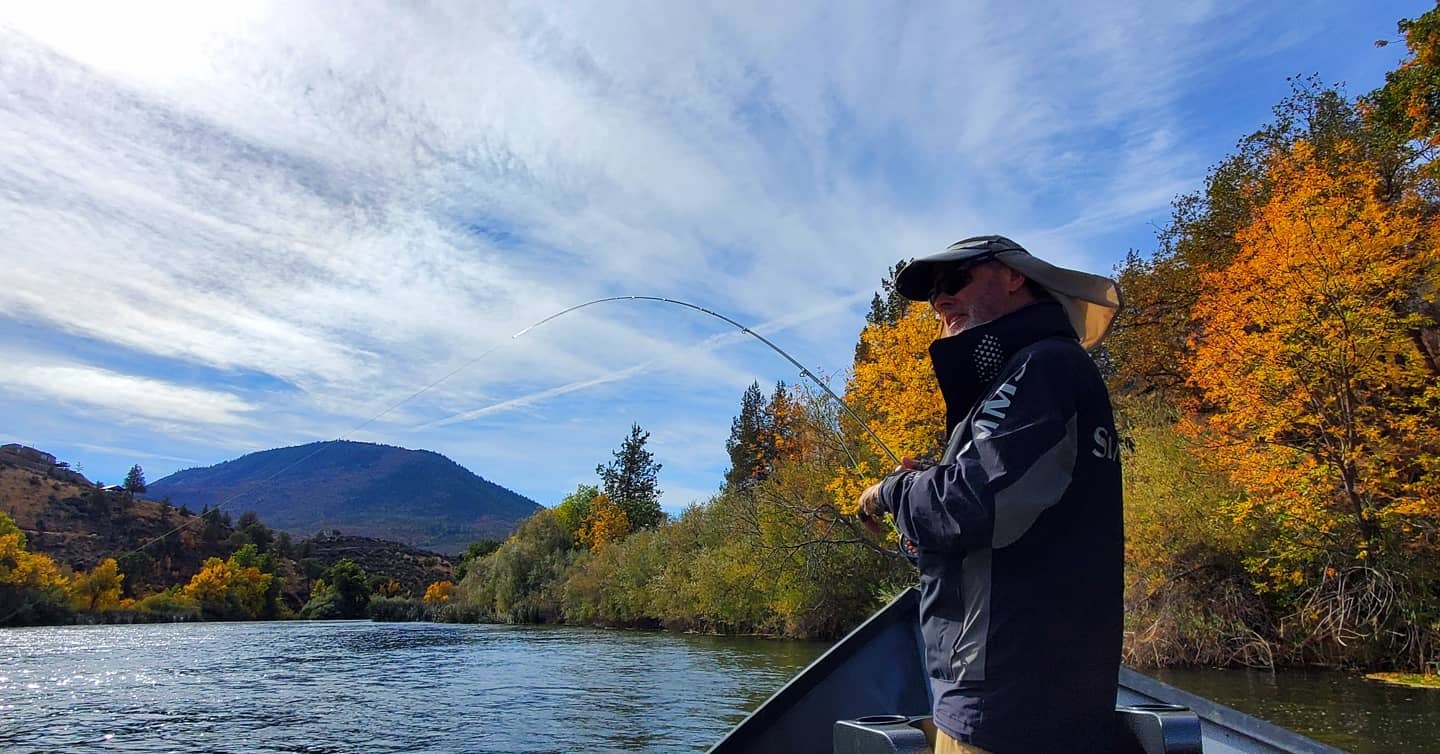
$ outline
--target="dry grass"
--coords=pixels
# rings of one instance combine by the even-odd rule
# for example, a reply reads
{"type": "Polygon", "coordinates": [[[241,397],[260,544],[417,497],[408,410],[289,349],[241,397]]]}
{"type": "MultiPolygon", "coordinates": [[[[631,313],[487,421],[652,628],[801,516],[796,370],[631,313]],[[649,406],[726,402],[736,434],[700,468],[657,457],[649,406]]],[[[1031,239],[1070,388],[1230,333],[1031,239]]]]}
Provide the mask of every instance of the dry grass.
{"type": "Polygon", "coordinates": [[[34,529],[36,523],[53,503],[52,498],[57,501],[80,496],[87,492],[87,488],[77,484],[48,477],[39,472],[20,467],[6,466],[0,468],[0,510],[11,515],[22,529],[34,529]]]}

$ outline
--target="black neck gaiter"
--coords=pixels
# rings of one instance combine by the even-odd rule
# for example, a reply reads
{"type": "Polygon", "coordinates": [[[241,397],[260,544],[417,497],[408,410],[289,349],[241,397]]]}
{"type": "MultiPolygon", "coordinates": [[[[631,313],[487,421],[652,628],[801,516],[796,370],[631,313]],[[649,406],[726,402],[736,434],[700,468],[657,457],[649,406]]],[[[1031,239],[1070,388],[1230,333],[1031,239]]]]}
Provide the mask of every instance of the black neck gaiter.
{"type": "Polygon", "coordinates": [[[990,322],[964,331],[957,335],[935,340],[928,349],[938,384],[946,403],[946,432],[948,437],[982,397],[1003,366],[1016,352],[1043,338],[1058,336],[1078,339],[1063,308],[1055,300],[1045,300],[1024,307],[990,322]]]}

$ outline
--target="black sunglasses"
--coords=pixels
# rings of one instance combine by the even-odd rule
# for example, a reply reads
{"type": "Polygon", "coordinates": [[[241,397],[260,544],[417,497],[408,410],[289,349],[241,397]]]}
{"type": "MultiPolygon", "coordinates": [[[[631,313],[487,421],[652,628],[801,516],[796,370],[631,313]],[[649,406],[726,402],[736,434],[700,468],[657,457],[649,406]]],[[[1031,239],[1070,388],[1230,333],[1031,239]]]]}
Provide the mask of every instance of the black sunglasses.
{"type": "Polygon", "coordinates": [[[954,295],[967,286],[972,282],[974,269],[996,257],[996,251],[979,255],[968,260],[944,268],[937,273],[928,296],[928,301],[932,304],[939,295],[954,295]]]}

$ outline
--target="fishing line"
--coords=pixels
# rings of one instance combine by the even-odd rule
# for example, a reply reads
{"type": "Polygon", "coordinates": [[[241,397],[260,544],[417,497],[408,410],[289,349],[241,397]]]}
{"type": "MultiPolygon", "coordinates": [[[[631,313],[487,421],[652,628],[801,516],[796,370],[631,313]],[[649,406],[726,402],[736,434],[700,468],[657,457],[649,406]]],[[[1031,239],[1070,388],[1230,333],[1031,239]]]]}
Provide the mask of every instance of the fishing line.
{"type": "Polygon", "coordinates": [[[629,295],[601,298],[576,305],[551,315],[516,333],[511,339],[517,338],[533,329],[565,314],[590,306],[611,301],[632,300],[655,301],[681,306],[712,316],[733,326],[743,333],[752,336],[767,346],[794,366],[839,405],[875,442],[895,464],[899,465],[901,461],[858,414],[854,411],[822,380],[804,365],[771,341],[748,327],[726,316],[709,309],[687,302],[663,297],[629,295]]]}
{"type": "MultiPolygon", "coordinates": [[[[785,359],[840,406],[870,437],[898,467],[901,461],[858,414],[812,371],[774,343],[752,329],[722,314],[689,302],[659,296],[626,295],[599,298],[569,307],[543,318],[511,335],[509,341],[500,341],[439,378],[386,408],[332,441],[319,444],[314,450],[265,477],[251,482],[248,487],[253,488],[271,480],[311,459],[331,446],[331,442],[341,442],[402,406],[414,400],[474,365],[504,345],[557,318],[587,307],[607,302],[628,300],[661,302],[691,309],[721,320],[755,338],[785,359]]],[[[125,554],[139,551],[190,525],[193,521],[187,521],[147,541],[125,554]]],[[[247,489],[236,493],[214,505],[216,511],[251,491],[247,489]]]]}

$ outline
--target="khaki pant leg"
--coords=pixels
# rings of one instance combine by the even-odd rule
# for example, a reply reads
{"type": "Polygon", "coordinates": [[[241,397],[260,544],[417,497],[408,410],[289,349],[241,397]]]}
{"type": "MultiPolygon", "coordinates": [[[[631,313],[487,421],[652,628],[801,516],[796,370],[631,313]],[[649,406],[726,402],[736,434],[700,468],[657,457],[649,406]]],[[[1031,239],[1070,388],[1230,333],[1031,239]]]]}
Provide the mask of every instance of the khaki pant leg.
{"type": "Polygon", "coordinates": [[[941,730],[937,729],[935,742],[933,750],[935,754],[989,754],[986,750],[968,743],[960,742],[941,730]]]}

